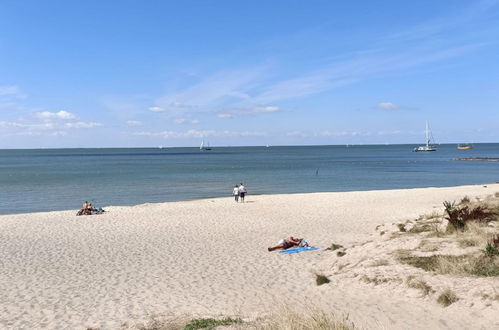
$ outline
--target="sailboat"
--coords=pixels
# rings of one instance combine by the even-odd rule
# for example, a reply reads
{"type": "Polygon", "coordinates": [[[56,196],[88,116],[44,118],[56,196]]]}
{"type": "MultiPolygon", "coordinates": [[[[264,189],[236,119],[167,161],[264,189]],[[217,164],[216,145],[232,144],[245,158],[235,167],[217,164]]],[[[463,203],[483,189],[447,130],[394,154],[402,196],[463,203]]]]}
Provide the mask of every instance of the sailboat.
{"type": "Polygon", "coordinates": [[[435,151],[437,150],[434,146],[430,144],[430,134],[428,125],[428,121],[426,121],[426,127],[425,131],[426,143],[425,145],[419,146],[413,149],[414,152],[426,152],[435,151]]]}
{"type": "Polygon", "coordinates": [[[204,145],[204,141],[203,139],[200,146],[200,150],[203,151],[208,151],[212,150],[209,145],[209,143],[206,145],[204,145]]]}

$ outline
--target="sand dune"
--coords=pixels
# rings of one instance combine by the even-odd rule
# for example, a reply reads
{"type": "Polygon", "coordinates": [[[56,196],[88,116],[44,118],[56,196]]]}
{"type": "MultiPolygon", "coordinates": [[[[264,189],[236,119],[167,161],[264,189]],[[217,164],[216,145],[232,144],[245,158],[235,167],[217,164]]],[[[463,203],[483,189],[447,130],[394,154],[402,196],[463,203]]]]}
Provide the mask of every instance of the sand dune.
{"type": "MultiPolygon", "coordinates": [[[[464,196],[481,197],[499,192],[499,183],[485,186],[474,186],[357,192],[248,196],[246,204],[236,204],[232,198],[211,199],[185,202],[146,204],[130,207],[108,206],[106,214],[75,217],[76,210],[0,216],[0,328],[13,329],[25,328],[82,329],[89,327],[116,329],[125,322],[147,320],[151,314],[206,316],[227,315],[251,318],[264,315],[288,299],[304,304],[347,314],[354,323],[369,328],[404,329],[469,328],[473,329],[499,327],[499,303],[467,305],[461,301],[445,309],[434,302],[424,299],[402,287],[372,287],[359,281],[353,274],[361,269],[354,267],[331,285],[316,286],[314,274],[318,271],[332,271],[331,252],[323,250],[333,242],[352,247],[351,262],[374,258],[387,242],[373,240],[376,225],[411,219],[441,208],[443,200],[458,200],[464,196]],[[302,236],[322,250],[287,256],[265,249],[288,234],[302,236]]],[[[491,280],[491,290],[499,290],[499,285],[491,280]]]]}

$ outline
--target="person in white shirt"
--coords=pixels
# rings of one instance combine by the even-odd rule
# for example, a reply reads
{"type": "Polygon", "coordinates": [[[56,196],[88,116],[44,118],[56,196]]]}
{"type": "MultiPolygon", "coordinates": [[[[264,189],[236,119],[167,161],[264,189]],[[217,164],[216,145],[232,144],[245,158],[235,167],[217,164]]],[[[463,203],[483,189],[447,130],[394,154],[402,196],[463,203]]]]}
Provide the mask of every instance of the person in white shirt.
{"type": "Polygon", "coordinates": [[[247,192],[247,191],[243,183],[242,182],[239,186],[238,191],[239,189],[239,199],[240,199],[243,204],[244,202],[245,196],[247,192]]]}
{"type": "Polygon", "coordinates": [[[239,185],[235,185],[233,189],[233,193],[235,200],[235,202],[238,202],[239,198],[239,185]]]}

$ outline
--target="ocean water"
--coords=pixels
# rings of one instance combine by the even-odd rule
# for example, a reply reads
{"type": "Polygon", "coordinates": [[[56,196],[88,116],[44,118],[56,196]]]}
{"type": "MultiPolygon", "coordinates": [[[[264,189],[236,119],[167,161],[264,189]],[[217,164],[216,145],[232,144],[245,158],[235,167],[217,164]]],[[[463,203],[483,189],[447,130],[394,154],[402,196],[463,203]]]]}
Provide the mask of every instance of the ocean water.
{"type": "Polygon", "coordinates": [[[246,184],[249,194],[300,193],[450,186],[493,183],[499,180],[499,162],[453,161],[454,157],[499,157],[499,144],[476,144],[473,150],[457,150],[455,145],[440,145],[437,152],[425,153],[412,153],[413,145],[292,146],[280,147],[215,147],[210,151],[201,151],[197,148],[71,149],[0,150],[0,214],[72,209],[77,210],[86,199],[97,206],[118,205],[133,205],[148,202],[175,201],[230,196],[234,185],[242,181],[246,184]]]}

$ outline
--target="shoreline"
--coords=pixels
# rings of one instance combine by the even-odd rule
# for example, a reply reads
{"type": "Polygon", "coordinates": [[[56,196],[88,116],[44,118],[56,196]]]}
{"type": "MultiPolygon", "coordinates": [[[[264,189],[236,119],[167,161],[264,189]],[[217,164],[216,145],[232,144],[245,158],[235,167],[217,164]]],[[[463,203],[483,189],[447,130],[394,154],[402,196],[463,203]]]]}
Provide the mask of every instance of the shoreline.
{"type": "MultiPolygon", "coordinates": [[[[465,186],[343,192],[248,196],[247,203],[237,205],[231,197],[179,202],[149,203],[132,206],[109,206],[105,214],[90,216],[76,216],[74,210],[6,215],[0,215],[0,298],[3,302],[0,315],[0,328],[30,328],[117,329],[125,322],[145,322],[153,315],[205,317],[210,316],[236,316],[252,319],[267,315],[285,300],[310,302],[308,306],[347,315],[358,326],[378,324],[388,329],[410,328],[415,329],[442,327],[440,320],[445,316],[446,328],[490,322],[489,314],[497,305],[472,307],[459,302],[446,309],[407,294],[399,288],[380,291],[383,286],[372,289],[353,278],[327,286],[316,286],[315,275],[321,269],[331,269],[330,257],[338,258],[325,249],[335,243],[348,247],[348,255],[338,262],[344,262],[351,256],[369,260],[383,251],[384,244],[376,230],[376,226],[416,219],[422,215],[442,210],[444,200],[459,200],[465,196],[482,198],[499,192],[499,184],[465,186]],[[288,256],[266,250],[285,235],[298,235],[321,249],[288,256]]],[[[353,271],[346,274],[351,277],[355,275],[353,271]]]]}
{"type": "MultiPolygon", "coordinates": [[[[254,194],[250,193],[246,195],[250,197],[253,196],[292,196],[297,195],[320,194],[352,193],[359,192],[370,192],[393,191],[395,190],[400,191],[418,189],[431,189],[476,186],[485,186],[499,184],[499,180],[498,182],[488,183],[480,183],[467,185],[439,186],[418,187],[402,188],[373,189],[367,190],[352,190],[330,191],[306,192],[293,192],[287,193],[265,194],[254,194]]],[[[233,199],[233,195],[227,194],[227,196],[203,197],[204,198],[189,199],[169,201],[147,202],[135,204],[113,205],[109,205],[101,206],[100,204],[95,206],[102,207],[103,209],[113,207],[137,207],[142,205],[159,204],[193,202],[207,200],[213,200],[233,199]]],[[[65,212],[74,211],[75,213],[80,209],[57,209],[55,210],[35,211],[31,212],[11,213],[0,213],[0,217],[5,216],[43,213],[54,212],[65,212]]]]}

